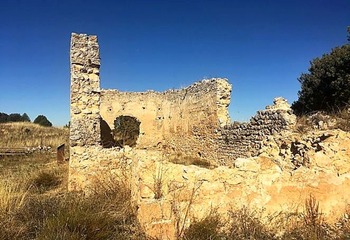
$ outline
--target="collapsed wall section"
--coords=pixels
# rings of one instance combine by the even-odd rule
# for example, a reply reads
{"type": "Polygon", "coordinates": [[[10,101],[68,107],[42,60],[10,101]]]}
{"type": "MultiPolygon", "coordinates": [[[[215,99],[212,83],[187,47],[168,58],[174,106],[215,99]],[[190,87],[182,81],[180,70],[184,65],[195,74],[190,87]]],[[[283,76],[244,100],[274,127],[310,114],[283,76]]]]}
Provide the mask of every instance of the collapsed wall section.
{"type": "Polygon", "coordinates": [[[282,98],[275,98],[273,106],[267,106],[265,110],[260,110],[248,123],[232,123],[221,128],[220,129],[220,133],[218,141],[219,147],[221,153],[219,157],[222,165],[231,166],[234,162],[235,159],[249,157],[258,155],[259,151],[262,147],[265,140],[270,136],[278,136],[293,128],[296,122],[296,117],[286,100],[282,98]]]}

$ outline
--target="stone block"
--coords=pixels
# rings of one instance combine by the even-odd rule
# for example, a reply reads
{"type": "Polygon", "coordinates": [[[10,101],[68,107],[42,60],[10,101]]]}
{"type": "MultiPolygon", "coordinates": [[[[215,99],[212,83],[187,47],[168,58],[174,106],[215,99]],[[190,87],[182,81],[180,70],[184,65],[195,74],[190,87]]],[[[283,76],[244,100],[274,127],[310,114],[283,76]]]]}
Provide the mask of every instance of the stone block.
{"type": "Polygon", "coordinates": [[[237,158],[234,163],[235,168],[237,168],[241,171],[245,171],[256,172],[260,171],[260,164],[257,163],[256,159],[252,158],[237,158]]]}
{"type": "Polygon", "coordinates": [[[175,224],[173,221],[167,220],[165,221],[161,221],[153,223],[147,225],[146,228],[147,235],[153,238],[161,240],[173,240],[177,239],[175,234],[176,234],[175,228],[175,224]]]}
{"type": "Polygon", "coordinates": [[[172,207],[170,203],[170,202],[163,200],[153,200],[149,201],[141,201],[138,206],[138,218],[140,222],[147,223],[158,222],[164,220],[171,220],[172,216],[172,207]]]}

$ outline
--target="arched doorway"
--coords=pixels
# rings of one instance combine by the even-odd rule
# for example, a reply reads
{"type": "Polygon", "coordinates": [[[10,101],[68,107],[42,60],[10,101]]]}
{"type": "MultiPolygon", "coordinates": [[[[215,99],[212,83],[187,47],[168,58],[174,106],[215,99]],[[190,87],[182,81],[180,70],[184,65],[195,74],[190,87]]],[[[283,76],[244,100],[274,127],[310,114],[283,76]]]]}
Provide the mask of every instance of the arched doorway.
{"type": "Polygon", "coordinates": [[[117,117],[114,121],[114,126],[113,133],[115,142],[117,146],[123,147],[127,145],[131,147],[132,147],[136,146],[137,140],[139,136],[140,132],[140,126],[141,122],[136,119],[135,117],[129,116],[122,116],[124,115],[117,117]]]}

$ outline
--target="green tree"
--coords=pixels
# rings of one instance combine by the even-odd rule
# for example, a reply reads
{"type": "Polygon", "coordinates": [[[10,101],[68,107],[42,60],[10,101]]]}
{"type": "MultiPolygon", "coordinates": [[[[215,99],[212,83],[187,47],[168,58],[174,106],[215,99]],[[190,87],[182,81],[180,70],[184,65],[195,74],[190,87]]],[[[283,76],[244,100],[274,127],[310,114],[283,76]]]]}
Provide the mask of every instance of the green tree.
{"type": "Polygon", "coordinates": [[[113,133],[115,141],[118,146],[123,147],[127,145],[131,147],[135,146],[140,132],[140,123],[136,118],[129,116],[120,116],[115,119],[114,124],[114,128],[113,133]]]}
{"type": "Polygon", "coordinates": [[[8,122],[21,122],[22,120],[22,116],[18,113],[11,113],[8,118],[8,122]]]}
{"type": "Polygon", "coordinates": [[[23,122],[31,122],[30,118],[29,117],[26,113],[23,113],[21,117],[23,122]]]}
{"type": "Polygon", "coordinates": [[[314,111],[323,111],[330,112],[336,109],[340,109],[350,105],[350,44],[346,44],[342,46],[334,48],[329,54],[324,54],[321,58],[317,58],[312,61],[308,73],[303,73],[298,80],[301,84],[301,89],[298,93],[298,100],[291,105],[296,114],[302,114],[314,111]]]}
{"type": "Polygon", "coordinates": [[[1,112],[0,113],[0,123],[4,123],[8,122],[8,116],[9,118],[8,114],[1,112]]]}
{"type": "Polygon", "coordinates": [[[33,122],[42,126],[51,127],[52,125],[52,123],[45,117],[47,116],[42,115],[38,115],[33,122]]]}

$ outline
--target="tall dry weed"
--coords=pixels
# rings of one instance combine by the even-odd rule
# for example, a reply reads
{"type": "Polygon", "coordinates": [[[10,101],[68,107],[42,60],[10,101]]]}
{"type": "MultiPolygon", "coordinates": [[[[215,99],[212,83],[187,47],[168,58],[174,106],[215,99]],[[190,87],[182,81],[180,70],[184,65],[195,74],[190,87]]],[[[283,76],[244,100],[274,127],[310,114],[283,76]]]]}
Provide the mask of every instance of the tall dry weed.
{"type": "Polygon", "coordinates": [[[8,214],[15,212],[23,206],[29,194],[31,186],[28,186],[27,181],[23,179],[16,179],[12,177],[14,176],[6,176],[5,178],[1,178],[0,181],[0,213],[1,215],[8,214]]]}
{"type": "Polygon", "coordinates": [[[270,229],[262,220],[262,218],[257,211],[252,210],[247,207],[242,207],[242,208],[234,211],[230,211],[229,215],[230,219],[230,225],[228,235],[228,239],[254,239],[265,240],[263,239],[270,240],[275,239],[274,233],[270,229]]]}

